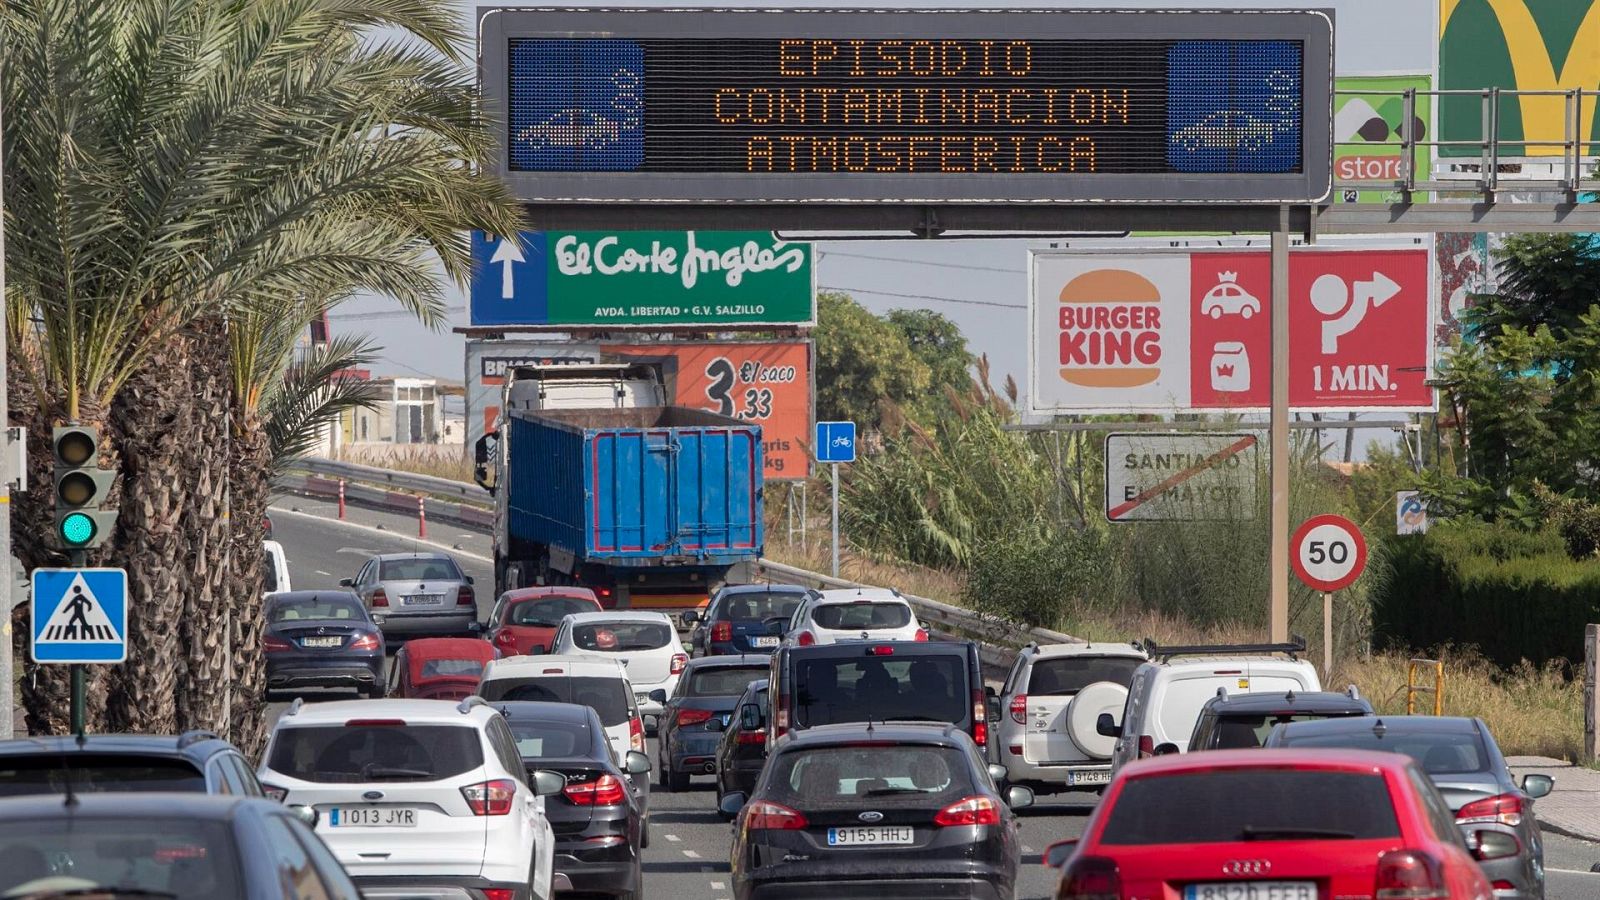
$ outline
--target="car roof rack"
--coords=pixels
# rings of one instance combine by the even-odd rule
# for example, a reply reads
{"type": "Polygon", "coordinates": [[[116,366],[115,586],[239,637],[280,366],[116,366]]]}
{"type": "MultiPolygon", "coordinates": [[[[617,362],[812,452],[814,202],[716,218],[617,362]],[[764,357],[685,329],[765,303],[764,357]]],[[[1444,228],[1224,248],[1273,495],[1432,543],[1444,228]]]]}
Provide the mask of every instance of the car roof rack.
{"type": "Polygon", "coordinates": [[[477,707],[481,706],[486,707],[493,707],[485,698],[474,694],[463,699],[457,706],[457,711],[462,714],[467,714],[477,707]]]}
{"type": "Polygon", "coordinates": [[[284,717],[297,715],[302,709],[305,703],[305,698],[302,696],[294,699],[288,709],[282,714],[284,717]]]}
{"type": "Polygon", "coordinates": [[[1288,643],[1235,644],[1231,645],[1186,645],[1162,646],[1149,637],[1140,644],[1152,660],[1166,661],[1176,656],[1228,655],[1274,653],[1284,653],[1292,659],[1305,652],[1307,645],[1303,636],[1293,635],[1288,643]]]}
{"type": "Polygon", "coordinates": [[[1354,700],[1358,700],[1362,699],[1362,695],[1356,685],[1352,683],[1347,685],[1345,693],[1348,698],[1354,700]]]}

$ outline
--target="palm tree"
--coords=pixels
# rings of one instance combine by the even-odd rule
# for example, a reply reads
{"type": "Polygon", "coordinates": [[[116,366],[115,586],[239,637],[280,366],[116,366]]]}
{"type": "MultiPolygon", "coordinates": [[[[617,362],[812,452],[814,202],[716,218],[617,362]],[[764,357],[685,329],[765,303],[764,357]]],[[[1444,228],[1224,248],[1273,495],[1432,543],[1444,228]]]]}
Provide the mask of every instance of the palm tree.
{"type": "MultiPolygon", "coordinates": [[[[10,0],[0,12],[0,99],[7,111],[4,130],[9,336],[26,369],[12,367],[13,423],[28,426],[36,484],[45,483],[48,426],[67,419],[102,426],[111,449],[105,462],[119,467],[120,533],[99,557],[128,567],[134,610],[129,663],[94,689],[107,697],[107,726],[160,731],[223,724],[215,698],[228,605],[237,599],[231,551],[242,518],[231,511],[231,447],[259,431],[235,374],[230,335],[251,316],[297,315],[292,297],[339,298],[361,288],[390,295],[434,324],[442,307],[434,265],[462,281],[470,268],[467,229],[509,233],[518,227],[517,208],[501,183],[473,174],[492,148],[475,115],[464,36],[447,6],[421,0],[10,0]],[[371,43],[363,35],[373,25],[399,31],[406,39],[371,43]]],[[[47,491],[18,497],[15,550],[27,566],[45,565],[57,557],[44,543],[47,491]]],[[[60,680],[45,671],[25,694],[33,729],[61,728],[60,680]]]]}

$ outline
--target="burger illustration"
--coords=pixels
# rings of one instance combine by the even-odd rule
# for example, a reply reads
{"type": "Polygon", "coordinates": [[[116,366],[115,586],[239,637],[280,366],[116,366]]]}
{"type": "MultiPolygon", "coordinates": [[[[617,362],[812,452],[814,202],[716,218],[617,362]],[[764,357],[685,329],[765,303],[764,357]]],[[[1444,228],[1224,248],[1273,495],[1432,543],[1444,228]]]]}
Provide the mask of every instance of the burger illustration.
{"type": "Polygon", "coordinates": [[[1122,269],[1098,269],[1076,276],[1063,287],[1059,295],[1060,377],[1069,383],[1098,388],[1129,388],[1150,384],[1161,376],[1161,295],[1156,285],[1140,274],[1122,269]]]}

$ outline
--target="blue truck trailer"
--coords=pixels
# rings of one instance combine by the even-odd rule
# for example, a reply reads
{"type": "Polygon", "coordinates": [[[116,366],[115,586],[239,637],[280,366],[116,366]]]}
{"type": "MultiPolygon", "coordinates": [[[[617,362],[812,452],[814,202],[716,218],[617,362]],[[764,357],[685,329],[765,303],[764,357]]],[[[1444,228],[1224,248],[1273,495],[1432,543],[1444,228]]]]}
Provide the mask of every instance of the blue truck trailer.
{"type": "Polygon", "coordinates": [[[494,554],[497,593],[525,586],[573,584],[591,588],[606,608],[644,608],[671,611],[700,607],[736,568],[759,560],[764,543],[762,438],[760,425],[700,410],[667,406],[528,410],[507,404],[487,447],[479,450],[480,465],[496,458],[493,487],[497,499],[494,554]]]}

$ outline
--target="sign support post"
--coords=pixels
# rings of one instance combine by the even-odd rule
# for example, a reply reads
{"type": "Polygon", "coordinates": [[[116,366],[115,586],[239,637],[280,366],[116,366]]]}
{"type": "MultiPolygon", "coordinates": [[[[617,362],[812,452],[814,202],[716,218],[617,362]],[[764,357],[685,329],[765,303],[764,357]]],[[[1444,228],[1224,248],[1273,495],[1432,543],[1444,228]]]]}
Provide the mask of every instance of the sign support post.
{"type": "Polygon", "coordinates": [[[1290,384],[1288,358],[1289,334],[1289,207],[1280,205],[1278,226],[1271,235],[1271,285],[1272,368],[1269,459],[1271,487],[1270,520],[1270,579],[1269,640],[1275,643],[1288,642],[1289,550],[1289,394],[1290,384]]]}
{"type": "Polygon", "coordinates": [[[1333,654],[1333,638],[1332,593],[1326,591],[1322,593],[1323,613],[1323,676],[1325,684],[1331,678],[1333,654]]]}
{"type": "Polygon", "coordinates": [[[815,426],[815,437],[813,451],[818,462],[830,464],[832,487],[832,531],[831,552],[832,556],[831,575],[837,579],[839,572],[840,530],[839,525],[839,464],[854,462],[856,455],[856,427],[854,422],[830,422],[818,421],[815,426]]]}
{"type": "Polygon", "coordinates": [[[831,463],[832,494],[831,515],[832,520],[831,553],[832,557],[831,566],[831,576],[837,578],[839,574],[839,463],[831,463]]]}
{"type": "MultiPolygon", "coordinates": [[[[69,666],[70,682],[70,725],[72,733],[79,738],[84,737],[86,732],[86,679],[82,663],[74,663],[69,666]]],[[[71,550],[69,554],[69,564],[74,568],[82,569],[87,566],[87,553],[82,550],[71,550]]]]}

